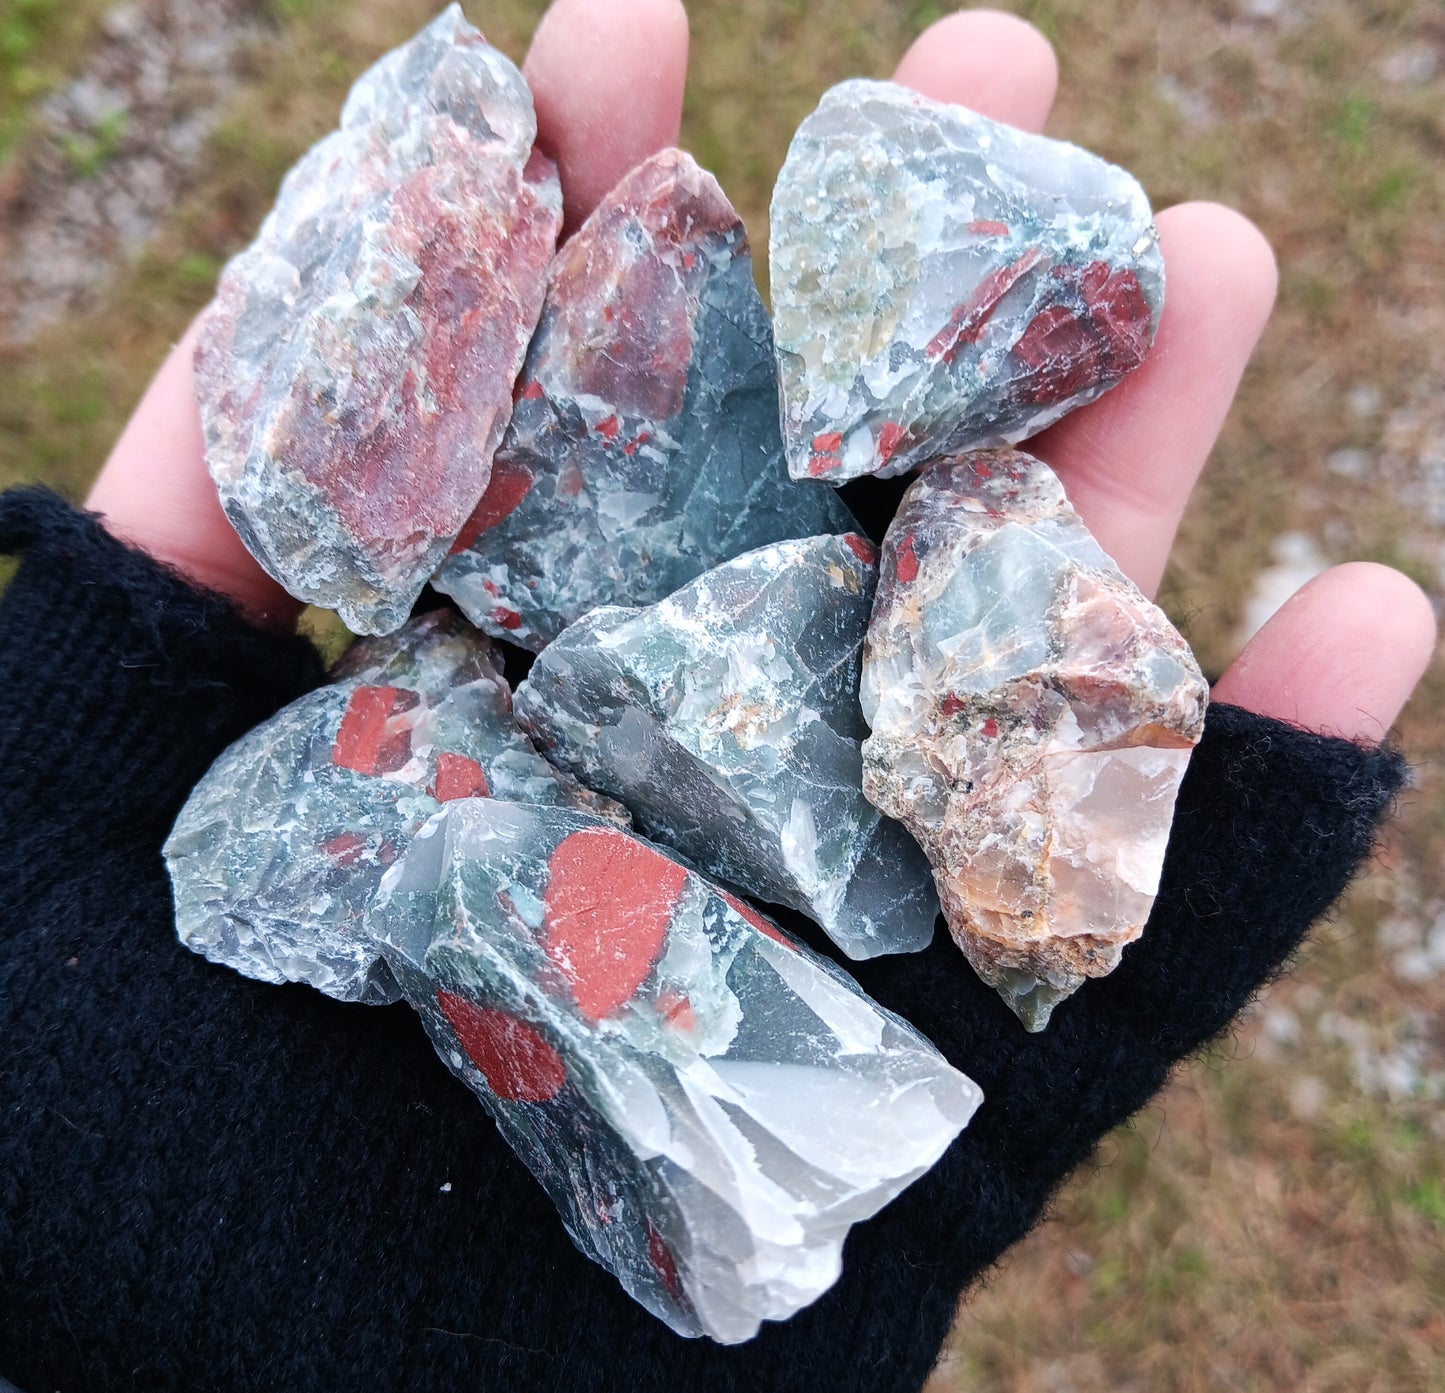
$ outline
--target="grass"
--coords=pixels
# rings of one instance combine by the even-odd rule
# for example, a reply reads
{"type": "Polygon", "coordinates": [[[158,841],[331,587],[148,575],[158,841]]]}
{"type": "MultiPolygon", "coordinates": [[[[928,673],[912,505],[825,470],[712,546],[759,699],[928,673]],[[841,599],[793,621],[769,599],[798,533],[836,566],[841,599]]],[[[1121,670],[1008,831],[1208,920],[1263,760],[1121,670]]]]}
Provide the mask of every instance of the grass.
{"type": "MultiPolygon", "coordinates": [[[[1431,1081],[1445,1067],[1440,978],[1409,981],[1393,967],[1401,942],[1445,907],[1445,672],[1438,663],[1399,728],[1419,773],[1380,859],[1295,973],[1227,1048],[1186,1069],[1157,1106],[1113,1136],[1059,1199],[1055,1221],[1029,1238],[962,1314],[930,1393],[1057,1393],[1067,1389],[1191,1393],[1218,1389],[1394,1392],[1445,1388],[1445,1131],[1431,1081]]],[[[1223,670],[1249,587],[1281,531],[1305,531],[1334,559],[1369,557],[1401,566],[1439,596],[1445,573],[1445,411],[1441,406],[1445,199],[1445,104],[1440,73],[1411,84],[1386,77],[1393,54],[1442,40],[1424,0],[1280,0],[1274,7],[1235,0],[1038,0],[1014,5],[1058,44],[1063,86],[1051,127],[1135,169],[1159,206],[1198,196],[1238,205],[1266,230],[1282,261],[1281,301],[1185,525],[1163,594],[1211,671],[1223,670]],[[1328,462],[1342,450],[1364,451],[1365,470],[1340,474],[1328,462]]],[[[198,178],[159,236],[94,313],[50,329],[25,353],[0,366],[0,484],[37,476],[80,495],[155,362],[207,297],[222,261],[248,240],[287,165],[332,123],[350,79],[377,54],[416,28],[437,6],[429,0],[269,0],[277,37],[260,52],[198,178]]],[[[873,0],[691,0],[694,62],[683,139],[720,177],[765,248],[767,195],[792,130],[826,84],[853,73],[884,75],[911,38],[946,6],[873,0]]],[[[10,0],[0,19],[0,167],[30,129],[35,103],[81,61],[104,5],[83,0],[10,0]]],[[[469,8],[502,47],[520,58],[540,0],[492,0],[469,8]]],[[[106,145],[99,131],[71,160],[80,182],[106,145]]]]}
{"type": "Polygon", "coordinates": [[[35,106],[75,69],[93,38],[107,5],[104,0],[8,0],[0,10],[0,167],[27,133],[35,106]]]}
{"type": "Polygon", "coordinates": [[[130,113],[122,108],[106,114],[98,119],[90,132],[84,135],[65,134],[61,138],[62,147],[75,173],[84,180],[94,178],[114,155],[130,121],[130,113]]]}

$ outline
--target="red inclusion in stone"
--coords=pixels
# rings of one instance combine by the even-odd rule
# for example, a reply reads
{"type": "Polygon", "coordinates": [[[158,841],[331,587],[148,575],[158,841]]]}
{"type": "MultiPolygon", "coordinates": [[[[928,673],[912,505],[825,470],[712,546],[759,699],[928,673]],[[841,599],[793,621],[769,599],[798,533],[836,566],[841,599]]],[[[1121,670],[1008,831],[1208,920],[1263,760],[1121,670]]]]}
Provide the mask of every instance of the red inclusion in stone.
{"type": "Polygon", "coordinates": [[[483,532],[496,525],[510,515],[526,496],[533,483],[533,477],[523,464],[508,456],[499,456],[494,459],[491,478],[486,491],[453,545],[450,553],[455,554],[469,549],[483,532]]]}
{"type": "Polygon", "coordinates": [[[841,538],[858,559],[865,565],[872,565],[876,563],[878,555],[876,547],[867,539],[855,533],[847,533],[841,538]]]}
{"type": "Polygon", "coordinates": [[[351,695],[332,748],[331,757],[334,765],[364,774],[377,774],[380,754],[387,737],[387,721],[392,712],[399,688],[364,686],[356,689],[351,695]]]}
{"type": "Polygon", "coordinates": [[[1006,295],[1043,257],[1039,248],[1030,248],[1013,262],[990,272],[955,310],[950,320],[928,345],[926,351],[930,357],[940,358],[949,366],[954,362],[961,347],[976,342],[996,309],[1006,295]]]}
{"type": "Polygon", "coordinates": [[[665,1024],[674,1029],[683,1032],[692,1030],[695,1024],[695,1017],[689,999],[682,994],[669,990],[659,995],[656,1006],[665,1024]]]}
{"type": "Polygon", "coordinates": [[[1126,268],[1115,271],[1105,277],[1101,273],[1105,268],[1103,263],[1093,263],[1082,278],[1081,285],[1095,325],[1106,338],[1117,368],[1127,371],[1141,363],[1148,349],[1148,332],[1152,316],[1135,272],[1126,268]]]}
{"type": "Polygon", "coordinates": [[[341,833],[325,842],[320,849],[342,867],[348,867],[357,863],[364,855],[368,845],[367,839],[355,833],[341,833]]]}
{"type": "Polygon", "coordinates": [[[380,775],[384,775],[396,772],[408,763],[412,757],[411,729],[402,729],[391,732],[378,751],[376,757],[374,767],[370,772],[380,775]]]}
{"type": "Polygon", "coordinates": [[[819,477],[836,469],[841,463],[836,453],[841,446],[843,438],[841,432],[835,431],[817,434],[812,441],[812,453],[808,471],[811,477],[819,477]]]}
{"type": "Polygon", "coordinates": [[[797,945],[785,935],[762,914],[744,901],[728,892],[718,889],[717,893],[729,907],[755,929],[767,937],[790,949],[796,950],[797,945]]]}
{"type": "Polygon", "coordinates": [[[951,719],[964,709],[965,703],[955,694],[949,693],[944,699],[940,706],[940,714],[943,719],[951,719]]]}
{"type": "MultiPolygon", "coordinates": [[[[499,154],[478,158],[476,142],[459,129],[436,136],[434,162],[408,176],[389,194],[384,221],[367,232],[364,241],[415,265],[420,273],[405,306],[423,328],[415,360],[391,382],[388,356],[379,350],[362,351],[355,375],[365,384],[353,423],[327,421],[327,408],[304,376],[293,386],[286,438],[288,468],[314,486],[364,554],[391,568],[400,537],[456,535],[473,509],[510,413],[514,382],[537,317],[555,244],[557,220],[551,200],[499,154]]],[[[549,168],[543,160],[531,166],[541,178],[549,168]]]]}
{"type": "Polygon", "coordinates": [[[842,431],[824,431],[823,435],[815,435],[811,458],[808,462],[808,474],[817,479],[825,474],[830,474],[843,464],[836,452],[842,443],[842,431]]]}
{"type": "Polygon", "coordinates": [[[977,235],[993,237],[1006,236],[1009,231],[1008,224],[994,220],[981,220],[973,220],[968,226],[968,231],[977,235]]]}
{"type": "Polygon", "coordinates": [[[1150,312],[1138,280],[1131,269],[1111,271],[1107,263],[1095,261],[1082,268],[1056,267],[1054,277],[1075,290],[1082,304],[1076,309],[1056,302],[1032,319],[1012,351],[1031,374],[1017,389],[1021,400],[1040,405],[1064,400],[1107,379],[1117,380],[1141,364],[1147,350],[1150,312]]]}
{"type": "Polygon", "coordinates": [[[990,717],[981,725],[981,733],[986,738],[992,739],[997,737],[998,733],[998,725],[996,719],[990,717]]]}
{"type": "Polygon", "coordinates": [[[662,151],[636,168],[615,187],[576,236],[563,246],[553,265],[547,321],[552,326],[551,345],[586,345],[586,352],[569,357],[568,370],[576,396],[596,396],[623,416],[662,423],[682,413],[694,349],[693,338],[701,294],[714,260],[731,238],[741,236],[741,223],[715,181],[681,151],[662,151]],[[603,307],[615,309],[609,321],[603,307]]]}
{"type": "Polygon", "coordinates": [[[482,1074],[493,1093],[505,1100],[523,1102],[545,1102],[555,1097],[567,1081],[564,1063],[558,1053],[534,1027],[501,1011],[480,1006],[440,989],[436,1000],[467,1056],[482,1074]]]}
{"type": "Polygon", "coordinates": [[[614,828],[596,827],[572,833],[557,846],[549,859],[549,881],[544,897],[545,919],[545,951],[570,982],[579,1009],[592,1021],[603,1019],[631,1000],[651,970],[665,943],[673,910],[687,880],[687,870],[650,847],[614,828]]]}
{"type": "Polygon", "coordinates": [[[490,791],[483,769],[474,759],[451,752],[443,752],[438,755],[434,791],[434,795],[438,802],[444,803],[461,799],[489,796],[490,791]]]}
{"type": "Polygon", "coordinates": [[[901,583],[910,584],[916,579],[918,572],[918,564],[914,550],[914,542],[911,534],[905,534],[897,545],[895,570],[898,579],[901,583]]]}
{"type": "Polygon", "coordinates": [[[594,427],[597,433],[601,435],[610,443],[616,440],[620,432],[621,426],[618,418],[615,414],[609,416],[594,427]]]}
{"type": "Polygon", "coordinates": [[[683,1290],[674,1259],[664,1240],[652,1220],[647,1219],[647,1251],[649,1260],[662,1282],[670,1298],[675,1302],[682,1303],[683,1290]]]}
{"type": "Polygon", "coordinates": [[[897,451],[906,438],[907,432],[898,422],[888,421],[881,428],[877,441],[877,451],[880,462],[886,464],[897,451]]]}
{"type": "Polygon", "coordinates": [[[522,621],[520,614],[513,610],[497,607],[492,610],[489,616],[490,620],[501,628],[511,631],[521,627],[522,621]]]}

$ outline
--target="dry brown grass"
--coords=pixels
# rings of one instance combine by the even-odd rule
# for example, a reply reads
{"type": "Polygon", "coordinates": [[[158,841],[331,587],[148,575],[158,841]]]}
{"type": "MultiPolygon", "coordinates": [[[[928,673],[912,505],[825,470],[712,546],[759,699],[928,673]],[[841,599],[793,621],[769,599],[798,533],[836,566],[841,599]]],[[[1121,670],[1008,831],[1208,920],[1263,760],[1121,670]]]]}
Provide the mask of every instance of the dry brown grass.
{"type": "MultiPolygon", "coordinates": [[[[1148,1114],[1107,1142],[1096,1170],[1078,1177],[1059,1202],[1057,1218],[1027,1241],[963,1313],[930,1393],[1291,1389],[1388,1392],[1445,1388],[1445,1159],[1444,971],[1421,975],[1419,943],[1437,915],[1445,936],[1445,675],[1438,663],[1400,728],[1421,773],[1381,863],[1237,1042],[1227,1069],[1218,1058],[1191,1067],[1148,1114]]],[[[1244,599],[1281,531],[1306,531],[1332,560],[1366,556],[1403,565],[1438,596],[1445,581],[1445,311],[1441,299],[1445,214],[1445,20],[1424,0],[1035,0],[1015,5],[1056,40],[1063,66],[1062,94],[1052,127],[1134,168],[1160,205],[1196,196],[1234,203],[1263,226],[1281,256],[1282,300],[1182,536],[1165,594],[1210,668],[1224,666],[1244,599]]],[[[281,37],[261,55],[207,168],[164,234],[95,314],[57,328],[0,369],[0,483],[37,476],[80,492],[163,348],[206,297],[220,261],[248,238],[285,166],[331,122],[350,76],[433,11],[428,0],[273,0],[281,37]]],[[[828,82],[855,73],[882,74],[940,5],[869,0],[691,0],[695,54],[684,141],[720,176],[764,246],[766,198],[792,129],[828,82]]],[[[496,0],[468,7],[498,43],[519,56],[539,0],[496,0]]]]}

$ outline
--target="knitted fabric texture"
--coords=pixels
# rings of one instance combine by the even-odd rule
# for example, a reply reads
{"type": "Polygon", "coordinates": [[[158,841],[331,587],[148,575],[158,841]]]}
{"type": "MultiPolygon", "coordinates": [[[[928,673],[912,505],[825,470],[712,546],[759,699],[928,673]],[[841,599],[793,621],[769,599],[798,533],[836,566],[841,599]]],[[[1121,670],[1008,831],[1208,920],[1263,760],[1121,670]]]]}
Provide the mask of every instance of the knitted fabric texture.
{"type": "Polygon", "coordinates": [[[409,1009],[342,1006],[304,988],[262,986],[197,958],[177,945],[159,845],[194,781],[231,739],[319,679],[314,653],[296,641],[254,632],[224,600],[200,594],[39,490],[0,498],[0,546],[25,556],[0,605],[0,677],[9,695],[0,738],[0,1372],[29,1393],[125,1390],[486,1390],[912,1393],[924,1383],[964,1287],[1037,1222],[1050,1195],[1107,1130],[1149,1101],[1176,1061],[1218,1033],[1342,891],[1405,776],[1400,758],[1218,706],[1183,787],[1161,894],[1146,934],[1115,973],[1060,1005],[1046,1033],[1029,1036],[941,932],[928,952],[849,966],[866,991],[919,1026],[984,1088],[985,1104],[939,1166],[848,1240],[843,1279],[813,1307],[738,1348],[676,1338],[572,1247],[549,1203],[471,1095],[439,1063],[409,1009]]]}

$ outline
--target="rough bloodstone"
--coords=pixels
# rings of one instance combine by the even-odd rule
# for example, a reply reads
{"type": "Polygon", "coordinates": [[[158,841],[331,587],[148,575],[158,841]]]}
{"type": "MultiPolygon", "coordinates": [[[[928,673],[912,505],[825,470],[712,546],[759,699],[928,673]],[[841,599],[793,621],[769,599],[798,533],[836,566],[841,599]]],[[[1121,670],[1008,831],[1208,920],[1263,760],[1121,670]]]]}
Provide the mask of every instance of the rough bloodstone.
{"type": "Polygon", "coordinates": [[[813,918],[853,958],[920,949],[931,939],[939,907],[926,860],[903,826],[880,815],[861,793],[861,741],[867,733],[857,699],[862,645],[876,581],[876,550],[864,538],[851,534],[783,542],[726,562],[649,609],[605,608],[585,616],[543,652],[516,696],[516,718],[550,760],[628,806],[642,832],[679,850],[697,867],[762,900],[789,905],[813,918]]]}
{"type": "Polygon", "coordinates": [[[879,586],[865,652],[861,699],[872,733],[864,745],[864,791],[882,811],[905,822],[928,852],[952,933],[979,974],[998,989],[1030,1030],[1042,1029],[1058,1000],[1118,965],[1124,947],[1140,935],[1157,891],[1177,790],[1203,726],[1208,688],[1184,640],[1096,544],[1046,465],[1019,451],[994,451],[946,459],[927,468],[908,490],[885,542],[879,586]]]}
{"type": "Polygon", "coordinates": [[[537,651],[586,611],[603,604],[655,602],[718,562],[774,540],[848,530],[853,520],[831,491],[797,485],[787,475],[779,432],[776,371],[768,317],[756,289],[746,232],[715,180],[680,151],[667,149],[627,175],[561,252],[552,270],[546,306],[518,388],[513,418],[487,493],[434,584],[488,631],[537,651]]]}
{"type": "Polygon", "coordinates": [[[772,286],[789,467],[793,475],[839,482],[866,474],[894,475],[945,453],[1021,440],[1106,391],[1141,362],[1155,334],[1164,298],[1163,265],[1149,204],[1139,184],[1124,171],[1074,146],[997,124],[960,107],[933,102],[895,84],[852,80],[832,89],[799,129],[777,184],[772,207],[772,286]]]}
{"type": "Polygon", "coordinates": [[[440,812],[386,877],[374,912],[389,964],[445,1062],[482,1098],[506,1138],[552,1196],[577,1247],[613,1272],[631,1295],[681,1333],[737,1343],[812,1301],[838,1278],[843,1238],[934,1163],[977,1108],[980,1092],[907,1023],[872,1003],[843,973],[789,941],[767,920],[645,841],[574,811],[475,799],[440,812]]]}
{"type": "Polygon", "coordinates": [[[455,4],[407,44],[384,58],[360,79],[344,107],[340,128],[311,150],[287,177],[255,243],[228,265],[200,330],[194,366],[209,465],[230,520],[260,563],[296,597],[336,610],[359,633],[387,633],[399,627],[487,487],[493,454],[509,418],[512,386],[540,311],[561,217],[560,187],[550,163],[532,154],[536,124],[530,95],[518,70],[470,27],[455,4]]]}
{"type": "Polygon", "coordinates": [[[452,800],[487,796],[541,803],[568,803],[626,821],[621,809],[577,786],[538,755],[511,722],[510,697],[493,644],[452,614],[439,611],[415,621],[393,637],[358,643],[333,672],[334,684],[309,693],[229,748],[195,789],[165,846],[182,942],[204,956],[267,982],[304,981],[341,1000],[380,1002],[396,999],[396,986],[365,929],[365,912],[384,872],[430,815],[452,800]]]}

